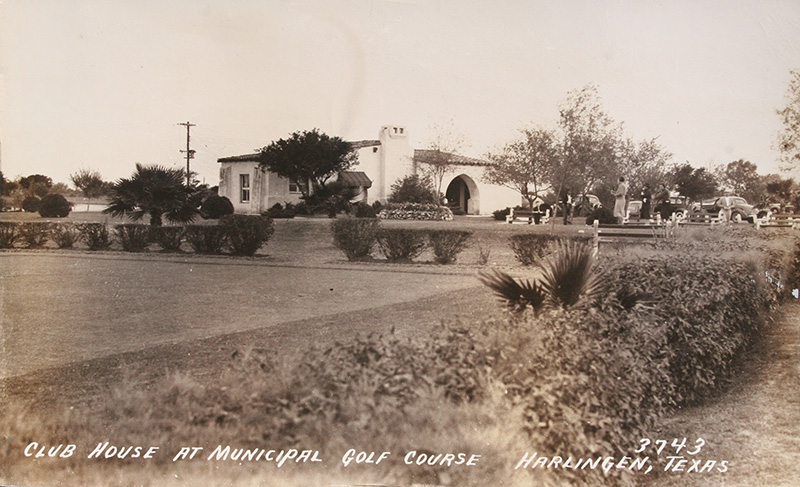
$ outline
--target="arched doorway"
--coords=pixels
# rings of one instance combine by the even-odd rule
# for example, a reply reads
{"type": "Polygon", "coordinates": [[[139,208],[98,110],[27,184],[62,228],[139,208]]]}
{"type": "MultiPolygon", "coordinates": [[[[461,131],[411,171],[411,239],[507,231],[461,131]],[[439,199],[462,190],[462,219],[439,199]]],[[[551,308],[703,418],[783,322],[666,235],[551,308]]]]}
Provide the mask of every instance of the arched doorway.
{"type": "Polygon", "coordinates": [[[449,206],[455,213],[470,214],[479,214],[479,197],[477,185],[469,176],[462,174],[453,178],[447,187],[445,194],[449,206]]]}

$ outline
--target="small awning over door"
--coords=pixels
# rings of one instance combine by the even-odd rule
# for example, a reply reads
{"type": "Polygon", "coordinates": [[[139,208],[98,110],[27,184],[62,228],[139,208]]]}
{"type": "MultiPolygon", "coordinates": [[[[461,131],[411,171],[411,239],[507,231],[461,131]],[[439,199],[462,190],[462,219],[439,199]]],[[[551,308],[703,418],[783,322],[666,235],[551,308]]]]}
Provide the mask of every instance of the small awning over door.
{"type": "Polygon", "coordinates": [[[339,174],[338,180],[344,184],[349,187],[358,187],[371,188],[372,182],[363,171],[344,171],[339,174]]]}

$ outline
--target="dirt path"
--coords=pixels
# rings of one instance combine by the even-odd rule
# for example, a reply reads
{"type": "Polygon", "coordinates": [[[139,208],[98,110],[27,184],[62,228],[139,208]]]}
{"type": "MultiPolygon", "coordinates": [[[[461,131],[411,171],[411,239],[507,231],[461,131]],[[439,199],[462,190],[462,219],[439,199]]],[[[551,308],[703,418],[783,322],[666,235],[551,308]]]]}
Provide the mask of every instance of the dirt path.
{"type": "Polygon", "coordinates": [[[689,408],[670,418],[656,434],[663,439],[702,437],[706,443],[701,455],[705,459],[728,460],[728,471],[723,473],[685,473],[671,472],[647,478],[643,485],[648,486],[800,486],[800,303],[795,301],[785,306],[783,314],[765,328],[764,339],[750,352],[732,380],[732,388],[702,406],[689,408]]]}

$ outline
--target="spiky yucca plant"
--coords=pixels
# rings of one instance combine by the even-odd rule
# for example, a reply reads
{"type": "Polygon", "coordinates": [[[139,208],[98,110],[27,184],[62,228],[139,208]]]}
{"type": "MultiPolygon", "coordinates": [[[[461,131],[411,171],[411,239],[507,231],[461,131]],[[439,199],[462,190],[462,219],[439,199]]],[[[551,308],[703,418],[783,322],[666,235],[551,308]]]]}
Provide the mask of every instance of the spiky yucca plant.
{"type": "Polygon", "coordinates": [[[605,292],[605,285],[602,279],[602,274],[594,268],[594,258],[591,246],[586,243],[567,240],[558,243],[557,251],[543,260],[540,265],[542,272],[541,284],[553,305],[564,308],[590,306],[598,302],[605,292]]]}
{"type": "Polygon", "coordinates": [[[530,306],[536,314],[539,312],[543,306],[546,298],[546,295],[541,285],[534,281],[527,280],[519,282],[509,275],[500,271],[494,270],[490,272],[481,272],[478,279],[485,285],[494,291],[496,295],[501,301],[505,302],[510,309],[515,312],[520,312],[530,306]]]}

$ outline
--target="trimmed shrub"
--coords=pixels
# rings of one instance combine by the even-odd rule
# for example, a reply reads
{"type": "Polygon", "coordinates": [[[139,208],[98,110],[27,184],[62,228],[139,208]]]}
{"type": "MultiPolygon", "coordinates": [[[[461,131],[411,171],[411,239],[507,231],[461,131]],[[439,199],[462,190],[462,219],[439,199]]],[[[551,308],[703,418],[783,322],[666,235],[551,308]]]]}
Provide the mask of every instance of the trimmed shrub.
{"type": "Polygon", "coordinates": [[[272,219],[268,217],[259,215],[228,215],[220,218],[220,226],[224,230],[228,246],[232,254],[252,256],[269,240],[274,232],[274,225],[272,219]]]}
{"type": "Polygon", "coordinates": [[[426,244],[426,232],[422,230],[397,228],[389,229],[383,228],[377,234],[377,243],[387,260],[391,262],[410,262],[424,251],[426,244]]]}
{"type": "Polygon", "coordinates": [[[596,219],[601,224],[613,224],[617,223],[617,221],[613,214],[613,212],[605,207],[600,206],[593,209],[591,213],[586,217],[586,225],[592,225],[596,219]]]}
{"type": "Polygon", "coordinates": [[[40,200],[38,211],[41,217],[50,218],[62,218],[68,216],[72,209],[72,205],[62,194],[47,194],[40,200]]]}
{"type": "Polygon", "coordinates": [[[150,226],[142,224],[117,224],[114,229],[117,241],[120,243],[124,251],[131,252],[140,252],[146,250],[150,239],[150,226]]]}
{"type": "Polygon", "coordinates": [[[562,238],[549,234],[535,233],[514,234],[508,239],[512,250],[515,256],[520,263],[525,266],[529,266],[541,260],[555,248],[555,244],[562,238]]]}
{"type": "Polygon", "coordinates": [[[449,208],[434,204],[404,203],[394,204],[396,203],[390,203],[381,207],[378,217],[382,219],[417,220],[449,221],[453,219],[453,213],[449,208]]]}
{"type": "Polygon", "coordinates": [[[345,253],[348,260],[355,261],[367,259],[371,257],[371,253],[376,243],[379,227],[379,223],[377,219],[361,218],[340,218],[331,222],[331,229],[335,246],[345,253]]]}
{"type": "Polygon", "coordinates": [[[436,191],[429,178],[422,178],[418,175],[409,175],[392,184],[390,189],[391,193],[387,200],[391,203],[412,203],[435,204],[439,199],[436,191]]]}
{"type": "Polygon", "coordinates": [[[218,225],[187,225],[184,229],[184,237],[189,244],[196,253],[207,254],[220,254],[226,244],[226,233],[225,229],[218,225]]]}
{"type": "Polygon", "coordinates": [[[42,222],[25,222],[20,226],[19,231],[20,237],[24,243],[26,248],[39,248],[44,246],[48,239],[50,232],[50,224],[42,222]]]}
{"type": "Polygon", "coordinates": [[[429,245],[434,254],[434,262],[441,264],[448,264],[456,261],[458,254],[467,248],[472,232],[456,230],[437,230],[428,232],[429,245]]]}
{"type": "Polygon", "coordinates": [[[216,195],[211,195],[204,200],[201,206],[200,211],[201,216],[205,219],[218,219],[226,215],[234,214],[234,208],[232,202],[227,197],[216,195]]]}
{"type": "Polygon", "coordinates": [[[82,223],[78,225],[78,230],[82,239],[87,245],[90,250],[94,251],[107,249],[111,244],[111,240],[107,225],[104,223],[82,223]]]}
{"type": "Polygon", "coordinates": [[[285,207],[279,203],[276,203],[275,205],[262,214],[263,215],[275,219],[287,219],[294,218],[295,212],[293,206],[288,202],[285,207]]]}
{"type": "Polygon", "coordinates": [[[493,211],[492,213],[494,220],[501,221],[505,221],[507,216],[510,214],[511,208],[507,207],[508,208],[493,211]]]}
{"type": "Polygon", "coordinates": [[[353,205],[352,214],[357,218],[370,218],[372,219],[377,218],[377,213],[375,209],[371,206],[365,203],[361,202],[353,205]]]}
{"type": "Polygon", "coordinates": [[[19,230],[19,224],[12,222],[0,222],[0,248],[13,248],[15,243],[20,237],[19,230]]]}
{"type": "Polygon", "coordinates": [[[75,243],[80,239],[80,232],[73,223],[55,223],[50,229],[50,237],[56,244],[60,248],[72,248],[75,243]]]}
{"type": "Polygon", "coordinates": [[[150,228],[150,240],[161,246],[164,251],[180,251],[180,249],[184,234],[184,228],[180,226],[158,226],[150,228]]]}
{"type": "Polygon", "coordinates": [[[27,196],[22,202],[22,207],[23,211],[28,212],[37,212],[39,207],[41,199],[36,196],[27,196]]]}

